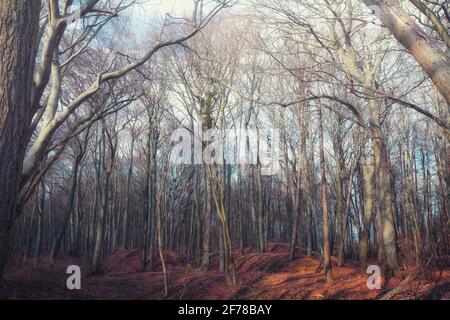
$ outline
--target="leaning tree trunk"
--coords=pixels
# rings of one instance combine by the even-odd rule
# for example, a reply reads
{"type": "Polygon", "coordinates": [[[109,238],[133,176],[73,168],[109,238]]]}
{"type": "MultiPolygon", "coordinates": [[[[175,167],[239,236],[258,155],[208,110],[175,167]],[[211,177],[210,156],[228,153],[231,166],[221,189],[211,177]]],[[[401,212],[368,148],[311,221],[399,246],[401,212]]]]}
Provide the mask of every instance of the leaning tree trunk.
{"type": "Polygon", "coordinates": [[[380,9],[381,20],[387,27],[400,44],[402,45],[411,53],[422,68],[428,75],[449,105],[450,103],[450,62],[447,54],[437,46],[434,42],[419,26],[412,18],[401,6],[399,0],[363,0],[363,2],[370,6],[378,6],[380,9]]]}
{"type": "MultiPolygon", "coordinates": [[[[447,53],[441,48],[430,38],[401,6],[399,0],[362,0],[368,5],[379,5],[382,22],[388,27],[390,31],[400,44],[404,46],[427,74],[447,103],[450,106],[450,59],[447,53]]],[[[434,16],[431,21],[438,31],[443,41],[449,46],[449,38],[448,33],[434,16]]],[[[447,188],[446,203],[450,202],[450,174],[447,169],[446,182],[447,188]]],[[[447,143],[450,143],[450,134],[447,126],[446,134],[447,143]]],[[[419,1],[411,1],[422,11],[419,1]]],[[[450,152],[447,148],[446,161],[450,160],[450,152]]],[[[446,111],[450,113],[450,107],[446,111]]],[[[448,116],[446,122],[448,126],[448,116]]]]}
{"type": "Polygon", "coordinates": [[[3,0],[0,4],[0,131],[0,279],[7,262],[10,241],[14,218],[16,214],[17,199],[25,150],[27,142],[28,130],[32,115],[31,100],[32,85],[36,50],[36,44],[39,26],[40,1],[12,0],[3,0]]]}

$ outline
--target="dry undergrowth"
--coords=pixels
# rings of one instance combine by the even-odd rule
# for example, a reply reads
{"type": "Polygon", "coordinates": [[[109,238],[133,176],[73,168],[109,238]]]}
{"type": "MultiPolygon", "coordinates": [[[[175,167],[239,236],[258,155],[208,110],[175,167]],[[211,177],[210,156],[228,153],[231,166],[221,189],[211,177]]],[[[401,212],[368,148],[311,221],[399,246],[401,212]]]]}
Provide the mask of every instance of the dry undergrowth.
{"type": "MultiPolygon", "coordinates": [[[[269,244],[267,253],[259,254],[247,250],[243,256],[236,255],[236,269],[239,283],[235,286],[226,286],[224,274],[216,271],[218,265],[217,254],[212,256],[212,268],[207,273],[202,272],[189,263],[185,255],[170,252],[165,255],[169,273],[170,299],[289,299],[375,299],[399,284],[401,279],[390,279],[382,290],[368,290],[366,285],[367,275],[356,267],[355,262],[347,262],[338,268],[333,258],[333,269],[334,283],[327,284],[323,275],[315,272],[321,261],[318,256],[308,257],[299,249],[299,256],[292,262],[288,262],[287,246],[283,244],[269,244]]],[[[87,263],[81,263],[75,259],[66,257],[59,259],[51,270],[46,263],[46,257],[42,257],[36,268],[31,262],[14,261],[10,264],[6,274],[6,288],[0,291],[1,297],[11,299],[162,299],[163,281],[159,260],[155,262],[155,272],[140,272],[140,252],[136,250],[120,250],[105,259],[103,275],[89,276],[89,268],[87,263]],[[81,290],[69,291],[65,286],[66,275],[64,270],[68,264],[80,264],[83,274],[81,290]]],[[[422,272],[401,291],[394,299],[450,299],[450,267],[430,272],[422,272]]]]}

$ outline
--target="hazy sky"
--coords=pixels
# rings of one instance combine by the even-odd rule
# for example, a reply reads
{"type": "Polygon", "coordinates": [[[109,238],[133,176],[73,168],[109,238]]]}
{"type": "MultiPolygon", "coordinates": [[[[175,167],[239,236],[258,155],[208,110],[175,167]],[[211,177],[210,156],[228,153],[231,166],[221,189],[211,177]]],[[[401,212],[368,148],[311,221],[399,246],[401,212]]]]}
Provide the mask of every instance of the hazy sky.
{"type": "MultiPolygon", "coordinates": [[[[126,43],[141,43],[145,42],[148,35],[148,31],[158,29],[162,26],[165,16],[168,12],[173,17],[182,17],[190,19],[192,18],[194,4],[193,0],[138,0],[139,3],[132,6],[123,13],[124,18],[127,22],[128,30],[134,35],[134,39],[123,39],[122,41],[126,43]]],[[[209,12],[208,8],[210,9],[216,5],[213,0],[204,0],[205,5],[204,14],[209,12]]]]}
{"type": "Polygon", "coordinates": [[[159,15],[160,14],[164,15],[165,13],[169,13],[172,15],[183,15],[185,12],[190,14],[193,8],[193,0],[146,0],[140,7],[145,11],[151,14],[155,14],[159,15]]]}
{"type": "Polygon", "coordinates": [[[129,24],[130,31],[137,36],[144,36],[148,33],[146,31],[155,27],[159,27],[164,19],[167,12],[173,17],[184,17],[191,18],[193,9],[193,0],[139,0],[140,4],[133,5],[130,9],[126,10],[127,16],[131,17],[129,24]]]}
{"type": "MultiPolygon", "coordinates": [[[[186,17],[191,18],[193,12],[194,4],[193,0],[140,0],[141,4],[133,6],[133,16],[140,20],[151,20],[157,18],[164,18],[165,14],[168,13],[174,17],[186,17]]],[[[208,8],[211,8],[217,4],[210,0],[204,0],[205,8],[204,13],[208,13],[208,8]]],[[[234,7],[237,7],[238,0],[236,2],[234,7]]],[[[239,1],[239,3],[243,3],[246,1],[239,1]]]]}
{"type": "Polygon", "coordinates": [[[134,6],[133,11],[133,16],[140,20],[147,21],[160,18],[160,19],[164,18],[165,14],[168,13],[172,16],[180,17],[191,16],[193,8],[193,0],[141,0],[142,4],[134,6]]]}

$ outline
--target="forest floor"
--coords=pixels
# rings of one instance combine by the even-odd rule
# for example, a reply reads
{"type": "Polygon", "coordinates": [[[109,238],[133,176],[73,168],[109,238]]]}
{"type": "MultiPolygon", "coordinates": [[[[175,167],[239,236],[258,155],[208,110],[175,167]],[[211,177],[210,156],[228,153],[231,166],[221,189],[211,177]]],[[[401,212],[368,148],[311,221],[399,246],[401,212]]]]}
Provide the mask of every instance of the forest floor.
{"type": "MultiPolygon", "coordinates": [[[[331,284],[326,283],[323,274],[315,272],[320,264],[319,256],[307,257],[299,248],[296,260],[288,262],[288,248],[286,244],[269,244],[267,252],[263,254],[257,254],[248,249],[243,256],[236,254],[235,260],[238,284],[234,286],[226,286],[224,273],[218,272],[218,254],[213,255],[210,270],[205,273],[193,267],[183,255],[171,252],[166,252],[166,263],[168,268],[169,294],[165,299],[219,299],[224,300],[257,299],[376,299],[400,283],[401,279],[391,278],[384,286],[382,290],[368,290],[366,282],[369,275],[358,269],[356,262],[348,261],[342,266],[338,267],[333,257],[333,273],[335,281],[331,284]]],[[[41,257],[36,267],[29,261],[13,259],[7,269],[5,276],[5,287],[0,290],[0,298],[5,299],[163,299],[163,277],[161,271],[151,272],[140,272],[140,250],[118,250],[104,260],[104,275],[89,275],[88,262],[69,257],[62,257],[50,268],[47,264],[47,257],[41,257]],[[66,286],[66,267],[74,263],[81,267],[82,275],[82,290],[69,290],[66,286]]],[[[432,271],[428,270],[418,275],[415,280],[410,282],[402,293],[393,298],[398,299],[450,299],[450,267],[447,263],[445,269],[432,271]]],[[[156,271],[162,268],[157,260],[156,271]]]]}

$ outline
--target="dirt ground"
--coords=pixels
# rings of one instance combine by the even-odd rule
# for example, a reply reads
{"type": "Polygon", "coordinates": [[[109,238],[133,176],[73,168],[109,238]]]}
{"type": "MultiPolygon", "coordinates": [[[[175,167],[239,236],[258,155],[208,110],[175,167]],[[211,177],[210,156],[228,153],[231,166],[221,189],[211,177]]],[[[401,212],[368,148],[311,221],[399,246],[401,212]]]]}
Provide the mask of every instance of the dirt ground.
{"type": "MultiPolygon", "coordinates": [[[[269,244],[267,253],[261,254],[254,253],[249,250],[242,256],[236,254],[235,260],[238,284],[234,286],[226,286],[224,273],[218,272],[218,256],[213,254],[211,267],[208,272],[202,272],[190,263],[185,255],[170,252],[166,253],[166,263],[168,268],[169,292],[168,297],[163,297],[163,279],[159,260],[156,264],[155,272],[140,272],[140,250],[118,250],[104,260],[104,275],[90,275],[89,263],[69,257],[60,257],[51,269],[47,263],[47,256],[40,257],[36,267],[32,262],[13,258],[6,271],[4,288],[0,290],[0,298],[5,299],[212,299],[229,300],[250,299],[254,300],[265,299],[376,299],[398,284],[402,279],[390,279],[381,290],[368,290],[366,283],[368,275],[357,268],[356,262],[348,261],[339,268],[333,258],[333,269],[334,283],[326,284],[323,274],[316,272],[320,263],[319,256],[307,257],[300,250],[294,261],[288,262],[288,249],[286,244],[269,244]],[[82,290],[69,290],[66,286],[66,267],[73,264],[80,265],[82,273],[82,290]]],[[[394,297],[396,299],[450,299],[450,265],[441,270],[428,270],[422,273],[408,285],[404,292],[394,297]]],[[[410,271],[405,270],[405,276],[410,271]]]]}

